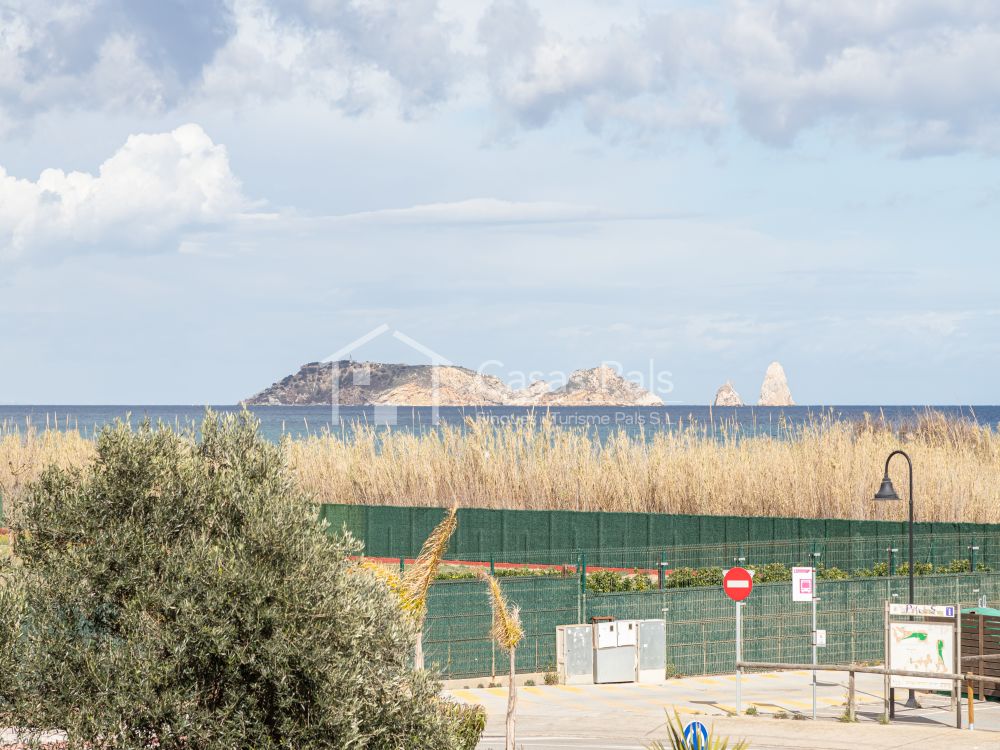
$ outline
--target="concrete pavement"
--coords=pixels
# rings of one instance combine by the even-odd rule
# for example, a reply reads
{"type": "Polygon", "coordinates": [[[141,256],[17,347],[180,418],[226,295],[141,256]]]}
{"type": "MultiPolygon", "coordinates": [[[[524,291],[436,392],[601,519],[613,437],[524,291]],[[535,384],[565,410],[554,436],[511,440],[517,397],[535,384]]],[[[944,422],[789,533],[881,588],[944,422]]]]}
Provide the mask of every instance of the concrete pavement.
{"type": "MultiPolygon", "coordinates": [[[[847,675],[819,674],[816,723],[811,720],[811,685],[808,671],[745,675],[743,679],[743,708],[758,712],[756,716],[731,717],[735,710],[735,675],[690,677],[670,681],[662,685],[635,685],[519,686],[517,746],[530,750],[559,750],[563,748],[633,750],[665,735],[665,711],[677,711],[685,721],[697,717],[729,736],[751,738],[753,750],[773,748],[814,748],[818,750],[859,750],[863,748],[953,748],[983,750],[1000,750],[1000,704],[976,702],[976,732],[954,730],[955,712],[947,695],[919,694],[923,708],[910,710],[897,703],[895,721],[887,727],[878,723],[883,711],[882,678],[875,675],[857,675],[858,724],[848,724],[837,721],[845,713],[847,675]]],[[[452,687],[448,692],[459,701],[483,704],[490,718],[480,750],[502,748],[507,688],[452,687]]],[[[963,703],[963,723],[967,712],[963,703]]]]}

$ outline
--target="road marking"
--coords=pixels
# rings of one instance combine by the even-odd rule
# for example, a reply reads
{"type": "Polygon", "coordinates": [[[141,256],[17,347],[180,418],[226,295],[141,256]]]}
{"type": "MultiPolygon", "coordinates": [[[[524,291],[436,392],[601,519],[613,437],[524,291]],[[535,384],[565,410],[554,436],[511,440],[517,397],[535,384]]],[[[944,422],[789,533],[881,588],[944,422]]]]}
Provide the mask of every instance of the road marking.
{"type": "Polygon", "coordinates": [[[702,684],[713,686],[719,686],[722,684],[716,678],[704,677],[695,677],[691,678],[687,678],[691,681],[696,682],[702,684]]]}
{"type": "Polygon", "coordinates": [[[450,691],[452,695],[464,701],[472,703],[479,703],[480,697],[478,696],[470,690],[460,689],[455,689],[450,691]]]}

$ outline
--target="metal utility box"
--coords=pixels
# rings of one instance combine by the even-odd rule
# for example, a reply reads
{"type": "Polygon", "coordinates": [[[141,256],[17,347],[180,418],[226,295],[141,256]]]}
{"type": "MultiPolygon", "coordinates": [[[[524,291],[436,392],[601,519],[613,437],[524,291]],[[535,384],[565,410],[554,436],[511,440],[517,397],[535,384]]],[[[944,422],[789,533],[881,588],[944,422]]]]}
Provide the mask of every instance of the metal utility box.
{"type": "Polygon", "coordinates": [[[651,619],[637,622],[638,638],[636,669],[636,681],[640,683],[661,683],[666,681],[666,629],[664,620],[651,619]]]}
{"type": "Polygon", "coordinates": [[[593,648],[598,649],[614,648],[618,646],[618,628],[619,622],[598,622],[593,624],[593,648]]]}
{"type": "Polygon", "coordinates": [[[557,669],[560,684],[593,684],[594,664],[593,628],[589,625],[565,625],[556,627],[557,669]]]}
{"type": "Polygon", "coordinates": [[[617,646],[637,646],[638,621],[617,621],[617,646]]]}
{"type": "Polygon", "coordinates": [[[632,682],[636,680],[636,650],[634,646],[616,646],[612,648],[598,648],[594,652],[593,682],[598,684],[632,682]]]}

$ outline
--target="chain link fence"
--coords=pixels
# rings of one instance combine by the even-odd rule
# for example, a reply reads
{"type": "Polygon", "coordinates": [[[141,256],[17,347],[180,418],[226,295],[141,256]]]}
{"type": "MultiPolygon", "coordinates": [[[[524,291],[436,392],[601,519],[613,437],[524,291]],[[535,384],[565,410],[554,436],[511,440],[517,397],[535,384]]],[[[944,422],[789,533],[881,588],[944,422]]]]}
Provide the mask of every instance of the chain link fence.
{"type": "MultiPolygon", "coordinates": [[[[836,568],[848,574],[871,569],[876,565],[884,565],[895,572],[908,561],[908,536],[901,534],[883,536],[778,540],[772,541],[723,543],[708,545],[669,545],[613,548],[545,550],[507,553],[500,555],[463,557],[450,552],[450,559],[490,563],[502,568],[550,568],[577,569],[584,561],[589,569],[602,568],[655,573],[660,565],[666,569],[747,566],[751,567],[777,563],[787,566],[811,565],[814,560],[827,568],[836,568]]],[[[978,568],[983,572],[1000,571],[1000,532],[927,534],[914,537],[914,561],[939,568],[949,566],[954,562],[968,563],[970,572],[978,568]]]]}
{"type": "MultiPolygon", "coordinates": [[[[511,602],[519,606],[527,635],[518,650],[518,672],[543,672],[555,669],[555,630],[558,625],[589,621],[594,616],[609,616],[619,619],[664,619],[667,627],[667,664],[677,674],[715,674],[735,671],[735,606],[718,587],[682,588],[607,594],[584,592],[577,577],[504,578],[500,584],[511,602]]],[[[491,615],[485,584],[479,580],[438,582],[431,588],[424,640],[428,664],[436,665],[444,678],[486,678],[506,672],[505,656],[493,648],[489,635],[491,615]]],[[[905,602],[909,596],[906,576],[818,581],[818,627],[827,631],[827,647],[818,650],[821,664],[882,660],[884,600],[905,602]]],[[[791,583],[756,584],[743,612],[745,658],[752,661],[807,662],[811,659],[811,604],[791,602],[791,583]]],[[[994,602],[1000,599],[1000,574],[982,573],[916,576],[915,601],[924,603],[973,605],[982,597],[994,602]]],[[[723,565],[726,552],[703,550],[699,553],[723,565]]],[[[652,559],[658,559],[658,551],[652,550],[652,559]]]]}

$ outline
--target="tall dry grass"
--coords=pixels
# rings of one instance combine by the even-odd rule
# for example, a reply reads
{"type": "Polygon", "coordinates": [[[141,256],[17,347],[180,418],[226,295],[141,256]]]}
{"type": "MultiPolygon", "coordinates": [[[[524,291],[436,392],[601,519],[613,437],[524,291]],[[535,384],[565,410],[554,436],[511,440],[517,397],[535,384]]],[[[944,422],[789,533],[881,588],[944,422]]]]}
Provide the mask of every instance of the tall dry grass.
{"type": "MultiPolygon", "coordinates": [[[[565,429],[546,419],[537,426],[470,421],[462,428],[449,425],[428,434],[391,433],[359,426],[349,439],[329,433],[283,443],[292,471],[300,486],[319,502],[449,506],[456,501],[463,507],[523,508],[884,519],[904,519],[906,503],[873,503],[887,454],[903,447],[914,459],[917,520],[1000,522],[1000,434],[984,426],[930,412],[900,432],[877,418],[854,424],[824,417],[803,426],[783,426],[776,437],[746,435],[732,424],[714,428],[693,423],[646,436],[618,432],[601,444],[585,428],[565,429]]],[[[93,457],[93,443],[75,432],[16,430],[8,426],[0,431],[0,488],[7,510],[47,463],[80,467],[93,457]]],[[[894,459],[891,477],[902,495],[907,489],[905,460],[894,459]]]]}
{"type": "Polygon", "coordinates": [[[28,485],[38,478],[45,466],[52,465],[68,468],[82,466],[94,457],[94,443],[74,430],[60,431],[56,429],[36,429],[29,424],[24,427],[8,422],[0,423],[0,498],[3,502],[4,510],[8,514],[28,485]]]}
{"type": "MultiPolygon", "coordinates": [[[[987,427],[929,412],[901,432],[876,418],[855,424],[824,417],[802,426],[783,426],[777,436],[747,436],[733,424],[715,428],[690,423],[672,431],[631,437],[622,430],[600,445],[583,429],[564,429],[545,419],[538,427],[469,421],[464,430],[452,427],[421,436],[359,428],[351,441],[331,434],[287,442],[288,457],[302,487],[316,498],[332,502],[447,506],[455,499],[464,507],[524,508],[882,519],[906,517],[905,503],[873,503],[887,455],[897,447],[907,450],[915,464],[915,494],[918,520],[1000,522],[1000,435],[987,427]]],[[[890,472],[900,494],[906,492],[905,460],[895,458],[890,472]]]]}

